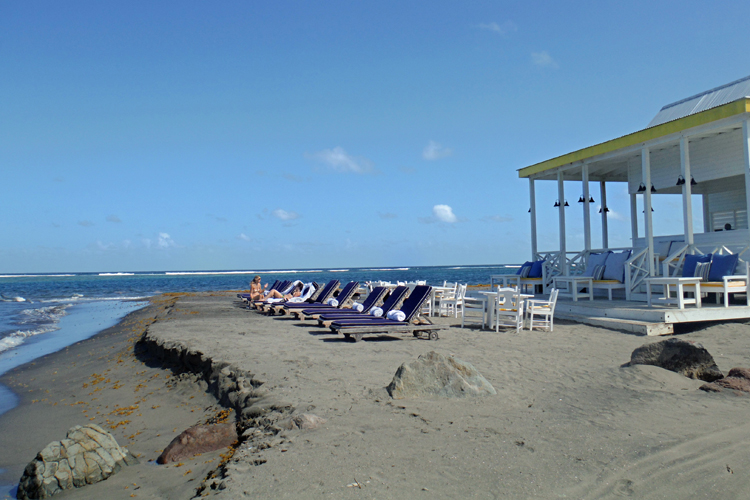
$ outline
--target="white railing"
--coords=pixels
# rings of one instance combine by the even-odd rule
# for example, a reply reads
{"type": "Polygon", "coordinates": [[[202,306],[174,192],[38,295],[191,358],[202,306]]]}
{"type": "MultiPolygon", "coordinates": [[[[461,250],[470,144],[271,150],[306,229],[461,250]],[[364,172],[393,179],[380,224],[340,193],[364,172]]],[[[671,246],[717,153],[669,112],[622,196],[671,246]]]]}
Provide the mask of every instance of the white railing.
{"type": "Polygon", "coordinates": [[[650,275],[648,256],[648,248],[632,249],[631,257],[625,262],[625,284],[626,300],[633,300],[640,297],[636,297],[637,291],[646,278],[650,275]]]}
{"type": "Polygon", "coordinates": [[[685,258],[687,254],[700,255],[705,255],[709,254],[720,255],[728,255],[735,254],[739,255],[739,262],[743,265],[749,261],[747,256],[743,256],[750,248],[750,246],[746,245],[729,246],[724,244],[711,247],[692,245],[683,245],[666,258],[663,263],[663,270],[664,276],[679,276],[682,270],[685,258]]]}
{"type": "MultiPolygon", "coordinates": [[[[630,300],[649,274],[648,253],[648,248],[638,248],[623,247],[619,248],[594,249],[577,252],[565,252],[565,262],[567,270],[567,275],[581,275],[587,267],[589,256],[593,253],[631,251],[631,256],[625,263],[626,300],[630,300]]],[[[564,274],[563,262],[559,251],[537,252],[535,259],[545,261],[543,268],[544,292],[548,294],[553,282],[553,278],[564,274]]]]}

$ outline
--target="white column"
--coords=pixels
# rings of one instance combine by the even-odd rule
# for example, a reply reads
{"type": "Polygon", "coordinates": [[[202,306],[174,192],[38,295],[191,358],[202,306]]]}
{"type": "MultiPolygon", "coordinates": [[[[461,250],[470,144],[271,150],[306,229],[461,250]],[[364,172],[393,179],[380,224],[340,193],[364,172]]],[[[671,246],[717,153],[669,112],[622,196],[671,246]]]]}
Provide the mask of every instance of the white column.
{"type": "Polygon", "coordinates": [[[632,246],[635,247],[635,243],[638,237],[638,225],[637,218],[638,220],[637,211],[637,195],[634,193],[630,195],[630,206],[631,228],[631,234],[632,246]]]}
{"type": "Polygon", "coordinates": [[[685,137],[680,138],[680,148],[681,174],[685,182],[682,186],[683,208],[684,231],[686,243],[691,246],[694,244],[692,206],[692,197],[691,172],[689,154],[689,140],[685,137]]]}
{"type": "Polygon", "coordinates": [[[563,176],[562,170],[558,170],[557,176],[558,180],[559,217],[559,230],[560,254],[560,259],[561,273],[566,276],[568,271],[567,266],[566,234],[565,217],[565,198],[563,176]]]}
{"type": "Polygon", "coordinates": [[[584,198],[583,209],[584,233],[584,247],[586,251],[591,250],[591,231],[589,195],[589,164],[584,164],[582,168],[583,198],[584,198]]]}
{"type": "MultiPolygon", "coordinates": [[[[743,135],[744,168],[745,172],[746,206],[748,212],[746,213],[750,214],[750,125],[747,120],[744,120],[742,129],[743,135]]],[[[708,202],[703,204],[707,206],[708,202]]],[[[705,195],[704,199],[708,197],[705,195]]]]}
{"type": "Polygon", "coordinates": [[[530,206],[531,232],[531,254],[532,252],[531,261],[536,260],[537,249],[537,223],[536,214],[535,191],[535,186],[534,179],[530,178],[529,179],[530,206]]]}
{"type": "Polygon", "coordinates": [[[650,154],[649,148],[642,148],[641,152],[642,162],[642,180],[646,188],[643,194],[644,198],[644,225],[646,241],[648,246],[648,260],[649,276],[655,276],[654,261],[653,226],[652,222],[651,201],[651,189],[650,154]]]}
{"type": "Polygon", "coordinates": [[[600,195],[602,206],[601,220],[602,242],[602,249],[609,249],[608,236],[608,228],[607,207],[606,184],[603,180],[600,183],[600,195]]]}

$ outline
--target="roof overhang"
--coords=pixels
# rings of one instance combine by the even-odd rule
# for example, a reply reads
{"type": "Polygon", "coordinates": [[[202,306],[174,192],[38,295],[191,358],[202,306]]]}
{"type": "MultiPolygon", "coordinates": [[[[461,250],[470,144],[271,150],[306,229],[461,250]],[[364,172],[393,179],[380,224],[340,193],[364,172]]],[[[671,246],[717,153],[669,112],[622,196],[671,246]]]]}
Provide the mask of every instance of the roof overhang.
{"type": "Polygon", "coordinates": [[[631,149],[635,146],[642,147],[649,147],[650,143],[660,142],[665,138],[683,133],[692,129],[747,113],[750,113],[750,98],[743,98],[723,105],[645,129],[611,140],[541,162],[518,170],[520,178],[529,178],[550,170],[582,162],[595,160],[599,157],[610,156],[619,150],[631,149]]]}

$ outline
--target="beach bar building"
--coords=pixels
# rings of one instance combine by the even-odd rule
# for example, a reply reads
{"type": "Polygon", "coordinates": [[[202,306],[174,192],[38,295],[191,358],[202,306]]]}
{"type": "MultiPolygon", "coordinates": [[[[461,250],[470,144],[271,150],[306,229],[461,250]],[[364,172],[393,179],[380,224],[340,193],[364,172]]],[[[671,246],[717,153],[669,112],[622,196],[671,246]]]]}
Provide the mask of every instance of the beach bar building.
{"type": "MultiPolygon", "coordinates": [[[[746,289],[748,276],[747,259],[750,255],[750,230],[747,223],[750,206],[750,76],[664,106],[644,129],[520,169],[519,176],[529,180],[531,232],[531,253],[534,260],[544,260],[543,287],[546,293],[552,286],[567,292],[568,299],[558,303],[558,314],[576,319],[592,318],[592,323],[615,319],[625,324],[632,323],[632,330],[651,334],[670,333],[674,323],[750,318],[746,289]],[[537,249],[537,201],[534,188],[539,181],[557,182],[557,208],[559,215],[559,249],[537,249]],[[630,201],[630,247],[609,248],[607,190],[611,183],[626,183],[630,201]],[[662,214],[652,210],[652,200],[663,194],[681,194],[683,227],[667,235],[654,235],[653,221],[662,214]],[[566,181],[580,182],[584,248],[569,249],[566,239],[566,181]],[[695,294],[694,280],[680,278],[694,276],[695,261],[734,261],[730,279],[712,282],[704,274],[700,293],[695,294]],[[594,264],[610,252],[622,262],[622,275],[598,276],[594,264]],[[599,197],[601,224],[601,248],[592,248],[591,221],[594,195],[599,197]],[[702,201],[703,231],[694,230],[693,201],[702,201]],[[673,298],[678,307],[667,305],[673,298]],[[592,184],[600,189],[589,192],[592,184]]],[[[577,211],[571,206],[569,217],[577,211]]]]}

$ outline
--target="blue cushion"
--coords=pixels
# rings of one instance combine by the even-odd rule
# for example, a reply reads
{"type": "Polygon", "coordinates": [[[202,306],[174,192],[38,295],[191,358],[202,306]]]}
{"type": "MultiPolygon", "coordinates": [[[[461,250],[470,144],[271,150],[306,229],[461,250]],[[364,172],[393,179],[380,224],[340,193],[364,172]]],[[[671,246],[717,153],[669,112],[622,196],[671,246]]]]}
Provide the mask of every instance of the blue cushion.
{"type": "Polygon", "coordinates": [[[687,254],[684,260],[682,276],[685,277],[692,277],[694,276],[696,264],[700,262],[710,262],[711,260],[712,254],[701,255],[687,254]]]}
{"type": "Polygon", "coordinates": [[[582,275],[585,276],[594,276],[594,270],[596,266],[604,266],[607,258],[612,252],[607,251],[602,253],[591,253],[589,256],[586,269],[582,275]]]}
{"type": "Polygon", "coordinates": [[[629,250],[618,253],[611,253],[607,258],[605,268],[603,275],[603,279],[608,280],[616,280],[620,282],[624,282],[625,270],[624,266],[626,261],[630,258],[631,251],[629,250]]]}
{"type": "Polygon", "coordinates": [[[528,261],[526,261],[518,270],[516,274],[516,275],[520,275],[523,273],[523,269],[526,267],[531,267],[533,263],[534,262],[528,261]]]}
{"type": "Polygon", "coordinates": [[[733,276],[738,262],[739,256],[738,254],[731,254],[729,255],[714,255],[711,264],[710,271],[708,277],[708,281],[722,281],[724,276],[733,276]]]}
{"type": "Polygon", "coordinates": [[[530,278],[538,278],[542,277],[543,264],[546,260],[539,260],[541,261],[536,261],[532,264],[531,269],[528,276],[530,278]]]}

